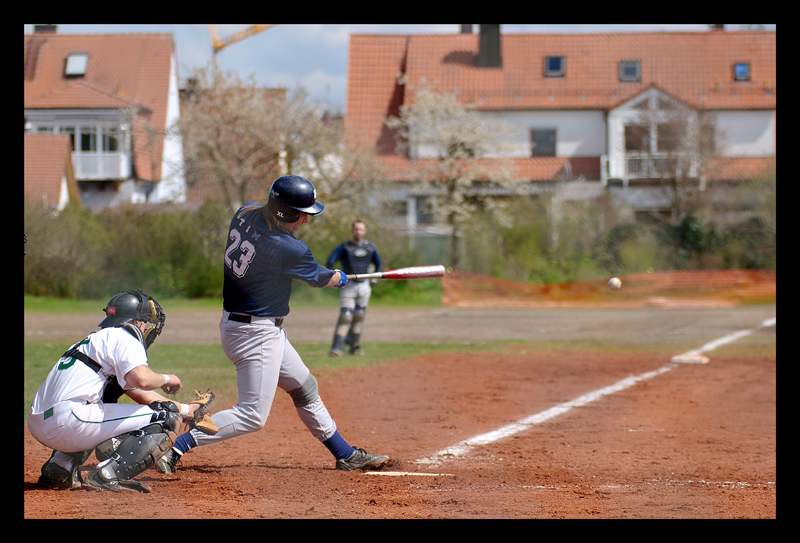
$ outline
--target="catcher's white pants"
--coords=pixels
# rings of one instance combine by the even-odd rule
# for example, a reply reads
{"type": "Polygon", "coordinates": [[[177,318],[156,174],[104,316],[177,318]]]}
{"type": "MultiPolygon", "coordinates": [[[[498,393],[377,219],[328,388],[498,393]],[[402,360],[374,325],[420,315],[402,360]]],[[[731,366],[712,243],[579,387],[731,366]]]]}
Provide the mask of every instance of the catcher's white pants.
{"type": "Polygon", "coordinates": [[[65,401],[57,404],[43,413],[29,415],[28,429],[35,439],[47,447],[66,453],[71,453],[90,450],[110,438],[139,429],[150,424],[153,412],[148,406],[124,403],[104,403],[90,404],[74,401],[65,401]]]}
{"type": "Polygon", "coordinates": [[[339,292],[340,308],[345,308],[354,309],[356,305],[367,308],[371,294],[371,285],[367,279],[362,281],[349,281],[339,292]]]}
{"type": "MultiPolygon", "coordinates": [[[[275,325],[272,319],[256,319],[248,324],[228,320],[228,313],[224,311],[220,324],[221,339],[223,350],[236,367],[237,375],[238,403],[229,409],[215,413],[211,417],[220,430],[213,436],[194,430],[190,432],[199,446],[220,442],[231,438],[260,430],[266,423],[277,388],[288,392],[304,384],[310,373],[300,357],[288,340],[284,328],[275,325]]],[[[296,408],[299,417],[312,434],[320,441],[328,440],[336,431],[336,426],[321,399],[317,398],[313,403],[296,408]]]]}

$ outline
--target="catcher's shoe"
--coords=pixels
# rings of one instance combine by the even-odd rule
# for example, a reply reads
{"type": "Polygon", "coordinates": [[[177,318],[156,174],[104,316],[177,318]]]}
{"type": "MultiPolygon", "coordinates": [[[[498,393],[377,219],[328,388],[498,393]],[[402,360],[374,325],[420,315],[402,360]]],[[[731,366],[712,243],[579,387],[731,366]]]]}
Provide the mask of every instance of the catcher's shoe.
{"type": "Polygon", "coordinates": [[[361,470],[365,470],[370,468],[377,467],[388,460],[390,456],[384,455],[374,455],[367,452],[363,449],[357,448],[348,459],[337,459],[336,464],[336,469],[344,471],[361,470]]]}
{"type": "Polygon", "coordinates": [[[89,490],[103,490],[110,491],[131,490],[145,493],[149,493],[153,490],[149,486],[132,479],[116,479],[108,480],[102,477],[97,468],[92,468],[84,479],[80,489],[89,490]]]}
{"type": "Polygon", "coordinates": [[[164,474],[172,474],[177,470],[177,466],[180,461],[182,454],[176,448],[172,448],[164,454],[156,463],[157,469],[164,474]]]}
{"type": "MultiPolygon", "coordinates": [[[[41,467],[41,475],[38,480],[38,484],[50,489],[66,490],[73,488],[73,479],[72,475],[69,471],[55,463],[48,461],[41,467]]],[[[78,487],[80,487],[80,482],[76,481],[78,487]]]]}
{"type": "Polygon", "coordinates": [[[38,484],[47,488],[62,490],[71,490],[80,488],[82,483],[81,470],[82,464],[92,451],[86,451],[82,453],[70,454],[73,458],[73,464],[70,470],[64,468],[52,460],[57,451],[54,450],[47,462],[45,462],[41,468],[41,475],[38,480],[38,484]]]}

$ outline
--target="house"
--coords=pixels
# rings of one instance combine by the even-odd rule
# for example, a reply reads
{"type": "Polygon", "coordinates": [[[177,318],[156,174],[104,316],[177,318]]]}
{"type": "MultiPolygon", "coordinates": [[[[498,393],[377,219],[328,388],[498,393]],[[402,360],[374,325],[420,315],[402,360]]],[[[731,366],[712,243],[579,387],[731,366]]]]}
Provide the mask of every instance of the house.
{"type": "MultiPolygon", "coordinates": [[[[414,92],[423,82],[435,90],[454,93],[483,117],[501,120],[518,128],[511,153],[519,177],[530,181],[531,190],[555,190],[560,181],[582,180],[580,192],[597,195],[598,190],[613,194],[639,211],[659,211],[668,205],[653,188],[654,182],[677,175],[691,180],[703,191],[754,175],[776,154],[776,31],[733,31],[717,28],[704,32],[568,34],[501,34],[500,25],[480,25],[480,34],[471,33],[470,25],[462,25],[462,32],[449,35],[354,35],[350,37],[345,132],[375,148],[381,160],[397,174],[393,180],[402,185],[401,173],[412,159],[396,153],[394,135],[383,122],[388,116],[399,116],[401,105],[413,105],[414,92]],[[686,160],[678,153],[675,131],[664,119],[675,118],[674,112],[682,112],[686,121],[695,125],[711,122],[713,135],[719,145],[714,155],[703,161],[695,152],[686,160]]],[[[407,224],[412,227],[418,219],[418,197],[406,191],[407,224]]],[[[415,158],[425,158],[418,149],[415,158]]]]}
{"type": "Polygon", "coordinates": [[[39,204],[44,208],[51,208],[59,211],[72,201],[79,202],[79,191],[72,164],[72,142],[67,134],[24,134],[24,189],[27,202],[39,204]]]}
{"type": "Polygon", "coordinates": [[[185,185],[182,169],[182,148],[179,136],[167,135],[168,129],[179,117],[177,66],[174,41],[171,34],[58,34],[54,25],[37,25],[33,33],[24,35],[24,134],[57,134],[67,136],[72,146],[72,162],[82,204],[96,210],[123,203],[164,202],[182,202],[185,198],[185,185]]]}

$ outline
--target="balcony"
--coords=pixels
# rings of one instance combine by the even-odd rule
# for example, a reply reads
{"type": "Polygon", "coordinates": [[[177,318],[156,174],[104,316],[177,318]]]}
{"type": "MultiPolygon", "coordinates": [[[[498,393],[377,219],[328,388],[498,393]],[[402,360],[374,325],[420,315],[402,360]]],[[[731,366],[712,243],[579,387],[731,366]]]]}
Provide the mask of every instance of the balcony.
{"type": "Polygon", "coordinates": [[[623,186],[628,187],[630,180],[642,179],[697,178],[699,168],[696,160],[686,153],[663,152],[659,153],[637,152],[630,152],[619,155],[601,155],[601,181],[603,186],[607,186],[609,179],[621,181],[623,186]]]}
{"type": "Polygon", "coordinates": [[[117,152],[85,152],[73,152],[72,157],[74,170],[76,179],[80,181],[103,180],[124,180],[131,176],[131,168],[130,155],[125,153],[117,152]]]}

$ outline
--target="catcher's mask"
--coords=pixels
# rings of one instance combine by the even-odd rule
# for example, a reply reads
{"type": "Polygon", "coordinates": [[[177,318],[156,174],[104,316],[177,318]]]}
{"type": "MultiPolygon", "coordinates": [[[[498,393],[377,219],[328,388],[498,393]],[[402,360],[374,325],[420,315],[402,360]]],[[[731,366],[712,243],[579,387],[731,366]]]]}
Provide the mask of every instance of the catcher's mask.
{"type": "Polygon", "coordinates": [[[162,330],[165,322],[165,314],[156,300],[139,290],[119,293],[112,298],[103,310],[106,314],[106,318],[98,325],[103,328],[124,326],[134,320],[142,321],[148,323],[141,339],[146,349],[153,343],[162,330]]]}

